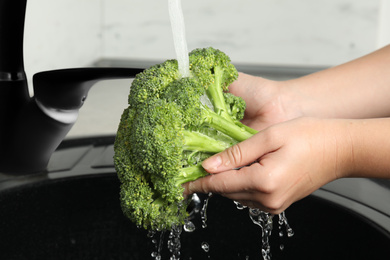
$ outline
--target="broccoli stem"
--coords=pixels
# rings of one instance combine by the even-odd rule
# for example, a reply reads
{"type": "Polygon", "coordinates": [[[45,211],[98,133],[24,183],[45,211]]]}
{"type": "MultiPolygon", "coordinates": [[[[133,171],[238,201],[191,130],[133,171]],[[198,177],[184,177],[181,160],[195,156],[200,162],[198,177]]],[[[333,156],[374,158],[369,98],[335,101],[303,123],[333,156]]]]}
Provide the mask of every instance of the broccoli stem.
{"type": "Polygon", "coordinates": [[[181,185],[188,182],[193,181],[200,178],[208,175],[208,174],[201,165],[202,164],[198,164],[193,166],[182,168],[180,171],[178,176],[176,177],[175,177],[177,186],[178,185],[181,185]]]}
{"type": "Polygon", "coordinates": [[[243,128],[248,132],[252,134],[256,134],[258,131],[244,124],[239,121],[235,121],[235,124],[241,128],[243,128]]]}
{"type": "Polygon", "coordinates": [[[185,130],[183,131],[184,135],[184,147],[183,149],[187,151],[197,151],[215,153],[221,152],[231,146],[231,144],[218,140],[217,140],[202,133],[185,130]]]}
{"type": "MultiPolygon", "coordinates": [[[[202,105],[203,111],[204,123],[221,132],[240,142],[245,140],[249,138],[255,134],[250,132],[251,131],[246,130],[246,127],[241,127],[237,125],[236,126],[236,122],[228,120],[220,115],[219,115],[206,106],[202,105]]],[[[252,129],[252,131],[257,131],[252,129]]]]}
{"type": "Polygon", "coordinates": [[[230,116],[229,112],[229,108],[226,105],[225,100],[223,94],[223,86],[222,88],[223,76],[224,70],[218,66],[217,65],[214,69],[214,84],[211,85],[207,88],[206,93],[213,105],[214,109],[215,112],[223,117],[229,121],[233,122],[233,120],[230,116]]]}

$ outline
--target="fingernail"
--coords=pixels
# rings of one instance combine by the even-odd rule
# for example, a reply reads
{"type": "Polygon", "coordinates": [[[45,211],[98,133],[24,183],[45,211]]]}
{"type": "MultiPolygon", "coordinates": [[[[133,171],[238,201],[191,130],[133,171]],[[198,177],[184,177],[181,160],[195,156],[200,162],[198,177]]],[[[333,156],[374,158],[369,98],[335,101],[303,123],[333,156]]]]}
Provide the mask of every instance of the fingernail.
{"type": "Polygon", "coordinates": [[[221,156],[215,156],[217,157],[212,157],[208,159],[205,160],[202,164],[203,168],[207,170],[215,170],[222,164],[222,160],[221,156]]]}

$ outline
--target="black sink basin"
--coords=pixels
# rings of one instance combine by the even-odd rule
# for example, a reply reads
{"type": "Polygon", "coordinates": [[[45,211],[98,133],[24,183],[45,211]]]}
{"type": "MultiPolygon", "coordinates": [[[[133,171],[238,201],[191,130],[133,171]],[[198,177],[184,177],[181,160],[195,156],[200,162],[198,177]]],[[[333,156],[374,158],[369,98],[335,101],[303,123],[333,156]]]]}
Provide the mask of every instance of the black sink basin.
{"type": "MultiPolygon", "coordinates": [[[[155,245],[144,230],[139,229],[123,216],[119,204],[119,184],[112,166],[112,145],[113,137],[65,142],[54,155],[47,173],[27,176],[0,176],[0,259],[152,259],[151,254],[155,249],[155,245]]],[[[285,213],[295,233],[294,237],[280,236],[276,217],[271,241],[272,259],[387,259],[390,255],[390,218],[386,213],[366,206],[358,201],[339,195],[333,191],[324,189],[292,205],[285,213]],[[362,215],[356,208],[366,209],[362,215]]],[[[181,236],[181,259],[261,259],[261,230],[250,221],[247,210],[238,210],[232,201],[215,195],[209,202],[207,228],[202,228],[197,222],[197,229],[191,233],[183,232],[181,236]],[[203,242],[207,242],[209,249],[208,253],[200,247],[203,242]]],[[[164,244],[161,259],[169,259],[170,255],[164,244]]]]}

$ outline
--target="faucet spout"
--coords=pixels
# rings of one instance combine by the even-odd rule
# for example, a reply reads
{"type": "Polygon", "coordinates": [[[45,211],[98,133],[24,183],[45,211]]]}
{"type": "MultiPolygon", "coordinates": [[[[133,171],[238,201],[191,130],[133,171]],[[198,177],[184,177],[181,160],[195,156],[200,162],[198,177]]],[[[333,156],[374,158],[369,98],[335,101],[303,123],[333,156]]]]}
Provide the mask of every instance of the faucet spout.
{"type": "Polygon", "coordinates": [[[24,69],[23,50],[23,39],[26,4],[26,0],[0,0],[0,7],[0,173],[7,174],[44,172],[52,154],[67,134],[75,122],[79,110],[83,104],[91,87],[99,80],[119,78],[132,78],[143,69],[123,68],[91,68],[69,69],[43,72],[35,74],[33,78],[35,96],[31,98],[28,91],[27,81],[24,69]]]}
{"type": "Polygon", "coordinates": [[[9,173],[31,173],[44,171],[52,154],[72,127],[77,118],[78,111],[82,106],[86,98],[91,87],[100,80],[125,78],[133,78],[143,69],[127,68],[75,68],[42,72],[35,74],[33,78],[35,96],[28,101],[20,110],[15,119],[9,127],[13,130],[8,132],[7,143],[7,147],[0,147],[3,154],[0,158],[0,172],[9,173]]]}

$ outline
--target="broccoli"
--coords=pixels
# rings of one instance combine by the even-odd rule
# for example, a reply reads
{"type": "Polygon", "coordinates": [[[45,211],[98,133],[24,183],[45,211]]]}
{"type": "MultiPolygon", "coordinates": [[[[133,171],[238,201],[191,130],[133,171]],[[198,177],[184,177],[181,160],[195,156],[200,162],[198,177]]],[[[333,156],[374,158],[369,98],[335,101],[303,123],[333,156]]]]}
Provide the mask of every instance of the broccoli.
{"type": "Polygon", "coordinates": [[[240,98],[225,92],[230,84],[237,78],[238,74],[227,55],[220,51],[210,47],[202,49],[194,49],[189,55],[191,76],[182,78],[179,74],[177,60],[168,60],[160,64],[155,65],[137,75],[132,83],[129,96],[129,105],[123,112],[118,129],[114,147],[114,164],[121,184],[120,199],[123,213],[138,226],[152,230],[164,230],[183,223],[188,215],[186,211],[187,203],[183,196],[183,189],[182,184],[206,176],[207,172],[201,167],[201,162],[208,157],[252,136],[256,131],[240,123],[245,111],[245,102],[240,98]]]}

